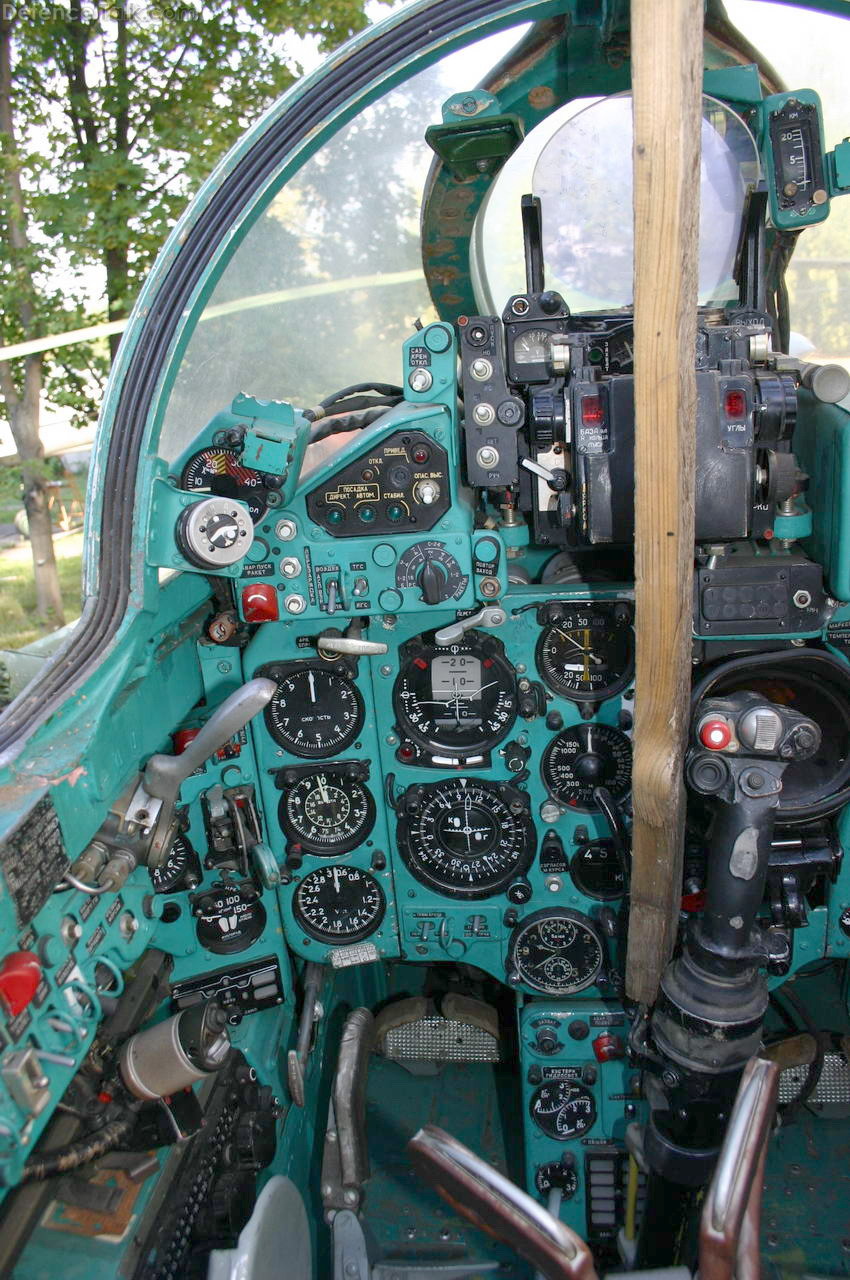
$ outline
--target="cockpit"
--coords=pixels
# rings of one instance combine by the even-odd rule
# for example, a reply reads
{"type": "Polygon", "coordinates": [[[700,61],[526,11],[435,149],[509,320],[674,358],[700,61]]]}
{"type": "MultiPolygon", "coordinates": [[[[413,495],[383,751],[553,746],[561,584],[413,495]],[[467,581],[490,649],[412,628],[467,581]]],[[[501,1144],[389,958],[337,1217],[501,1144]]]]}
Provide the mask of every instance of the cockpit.
{"type": "Polygon", "coordinates": [[[413,0],[307,76],[239,142],[202,189],[164,247],[124,336],[104,406],[90,497],[85,611],[73,634],[0,717],[4,812],[0,843],[0,1273],[22,1280],[49,1275],[355,1280],[640,1274],[846,1275],[848,1250],[843,1173],[850,1115],[850,871],[844,851],[850,790],[849,356],[840,323],[850,150],[814,80],[783,78],[760,49],[769,10],[792,67],[805,23],[839,51],[848,15],[750,2],[706,5],[698,84],[693,331],[685,363],[692,382],[692,528],[678,629],[687,668],[681,759],[666,795],[682,805],[678,859],[656,875],[638,835],[650,684],[640,672],[667,604],[640,594],[655,479],[638,465],[648,401],[639,381],[648,341],[634,283],[642,240],[629,5],[613,1],[413,0]],[[804,292],[806,244],[825,230],[838,284],[804,292]]]}

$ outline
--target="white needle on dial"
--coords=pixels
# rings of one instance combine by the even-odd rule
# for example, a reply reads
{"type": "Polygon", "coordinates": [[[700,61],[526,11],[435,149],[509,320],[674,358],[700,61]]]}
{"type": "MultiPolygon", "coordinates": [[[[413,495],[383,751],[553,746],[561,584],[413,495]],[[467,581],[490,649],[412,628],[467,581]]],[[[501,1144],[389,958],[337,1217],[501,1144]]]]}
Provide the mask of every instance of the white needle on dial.
{"type": "Polygon", "coordinates": [[[310,692],[311,702],[316,703],[316,696],[314,675],[312,671],[308,669],[308,684],[310,692]]]}

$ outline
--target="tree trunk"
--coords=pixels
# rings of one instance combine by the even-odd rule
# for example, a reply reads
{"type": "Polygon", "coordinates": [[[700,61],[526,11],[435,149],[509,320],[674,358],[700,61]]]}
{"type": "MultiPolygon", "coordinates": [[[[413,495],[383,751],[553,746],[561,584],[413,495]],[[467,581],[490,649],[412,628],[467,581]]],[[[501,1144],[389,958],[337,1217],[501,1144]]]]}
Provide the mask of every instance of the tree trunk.
{"type": "MultiPolygon", "coordinates": [[[[40,438],[40,399],[42,387],[42,364],[40,355],[25,359],[22,388],[17,385],[9,362],[0,362],[0,386],[12,434],[22,466],[25,508],[27,512],[35,578],[38,618],[56,627],[63,625],[64,618],[54,550],[43,463],[44,453],[40,438]]],[[[4,158],[2,176],[6,189],[7,218],[5,227],[13,264],[25,261],[30,249],[19,156],[16,149],[14,124],[11,38],[12,21],[4,10],[0,27],[0,137],[4,158]]],[[[36,313],[34,288],[26,276],[27,284],[22,285],[17,306],[17,317],[23,338],[36,337],[36,313]]]]}

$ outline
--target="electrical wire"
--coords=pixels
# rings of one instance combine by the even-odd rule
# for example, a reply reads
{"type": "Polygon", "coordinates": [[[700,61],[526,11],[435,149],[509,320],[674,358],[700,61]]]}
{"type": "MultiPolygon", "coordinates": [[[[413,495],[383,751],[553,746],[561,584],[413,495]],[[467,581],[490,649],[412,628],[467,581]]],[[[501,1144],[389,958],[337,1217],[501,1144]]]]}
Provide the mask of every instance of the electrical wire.
{"type": "Polygon", "coordinates": [[[71,1171],[89,1163],[117,1147],[132,1131],[136,1118],[132,1111],[126,1113],[107,1123],[96,1133],[43,1155],[31,1157],[24,1166],[20,1183],[42,1181],[53,1176],[71,1171]]]}

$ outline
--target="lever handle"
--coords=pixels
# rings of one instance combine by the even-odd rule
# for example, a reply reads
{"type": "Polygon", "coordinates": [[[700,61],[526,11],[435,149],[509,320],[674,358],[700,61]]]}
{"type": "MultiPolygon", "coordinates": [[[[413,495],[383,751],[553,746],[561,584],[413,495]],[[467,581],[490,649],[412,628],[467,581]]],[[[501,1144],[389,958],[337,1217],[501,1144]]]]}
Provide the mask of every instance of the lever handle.
{"type": "Polygon", "coordinates": [[[486,605],[475,614],[450,624],[435,633],[435,643],[439,646],[447,646],[460,642],[466,631],[480,627],[494,628],[502,625],[508,620],[504,609],[497,605],[486,605]]]}
{"type": "Polygon", "coordinates": [[[268,678],[256,678],[240,687],[219,706],[181,755],[173,756],[161,753],[151,756],[147,762],[143,776],[143,784],[148,795],[173,804],[176,800],[182,783],[220,747],[247,724],[249,720],[266,706],[276,691],[276,683],[268,678]]]}

